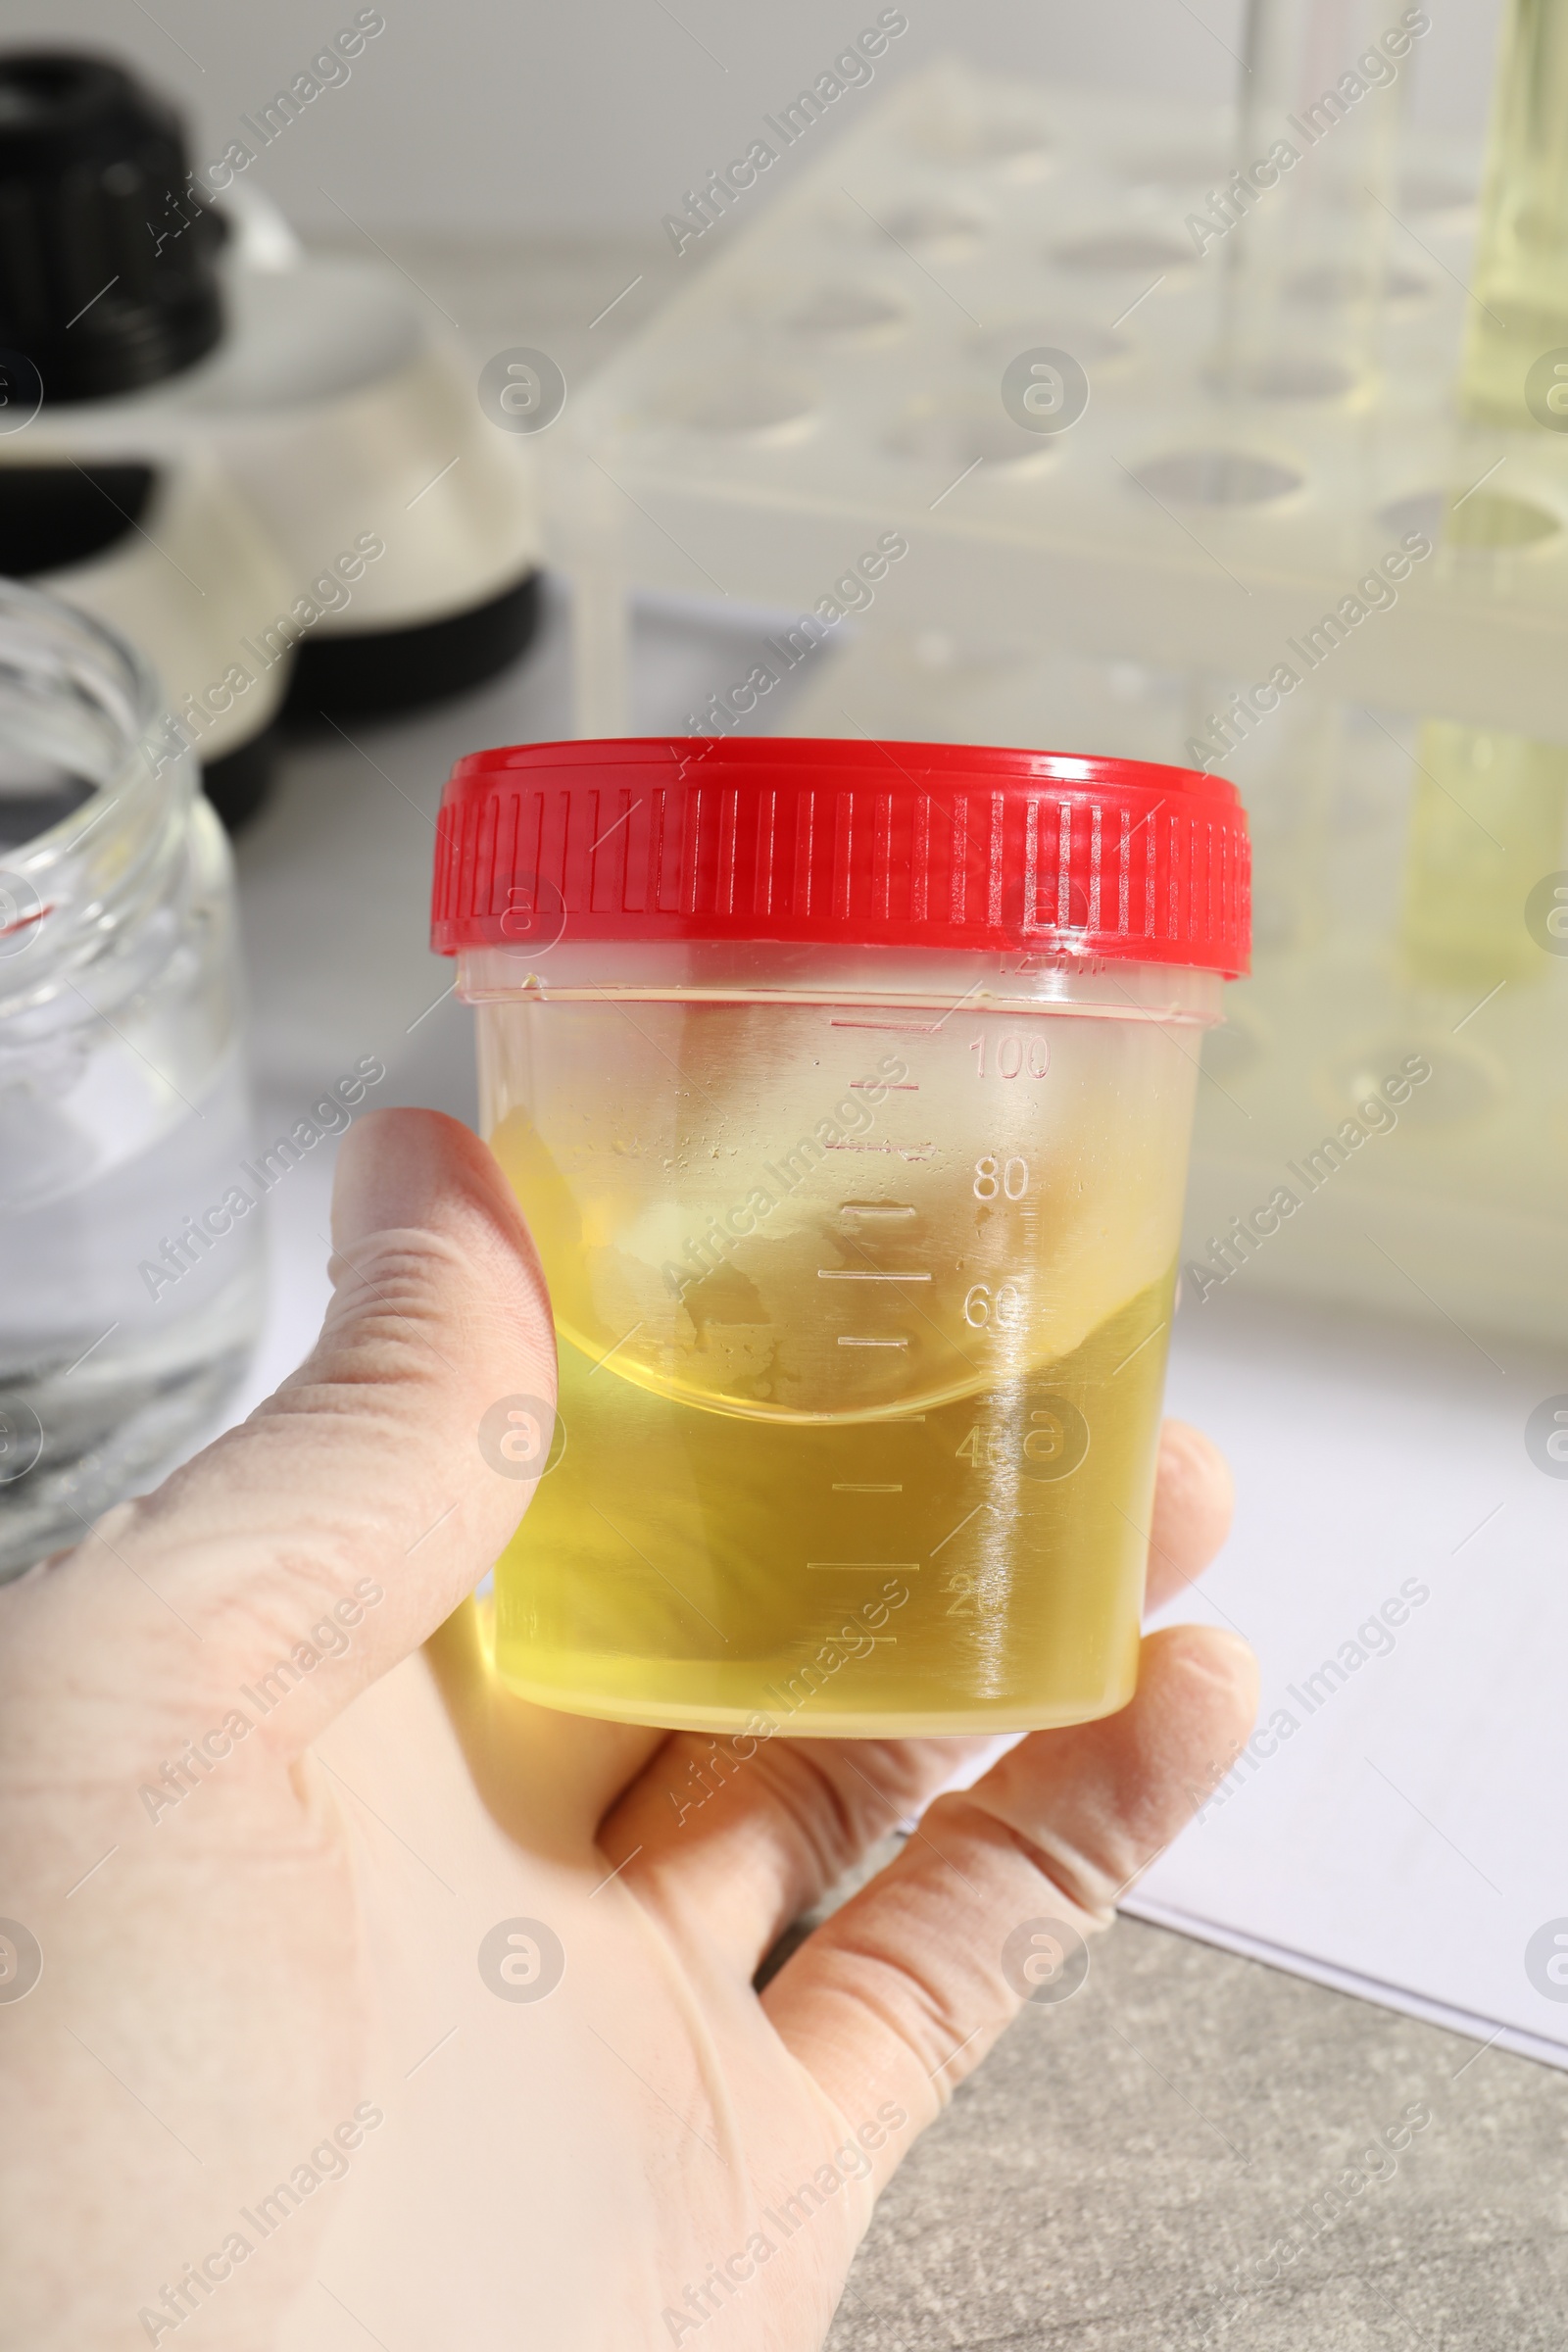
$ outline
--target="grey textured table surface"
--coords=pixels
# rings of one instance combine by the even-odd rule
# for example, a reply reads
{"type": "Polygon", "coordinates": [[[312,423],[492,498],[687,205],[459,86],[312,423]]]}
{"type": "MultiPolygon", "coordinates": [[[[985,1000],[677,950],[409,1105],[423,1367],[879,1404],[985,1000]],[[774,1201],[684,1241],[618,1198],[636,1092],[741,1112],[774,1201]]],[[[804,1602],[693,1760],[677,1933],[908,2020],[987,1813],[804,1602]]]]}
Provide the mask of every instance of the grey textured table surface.
{"type": "MultiPolygon", "coordinates": [[[[1123,1920],[1093,1944],[1089,1977],[1069,2001],[1029,2007],[906,2160],[879,2206],[829,2338],[829,2352],[1541,2352],[1568,2343],[1568,2076],[1140,1922],[1123,1920]]],[[[828,1911],[898,1846],[892,1838],[821,1908],[828,1911]]],[[[767,1965],[775,1969],[816,1922],[813,1916],[785,1937],[767,1965]]]]}
{"type": "Polygon", "coordinates": [[[1240,2352],[1544,2352],[1568,2342],[1568,2081],[1552,2072],[1138,1922],[1125,1921],[1096,1946],[1090,1979],[1071,2003],[1029,2009],[905,2165],[880,2206],[829,2340],[834,2352],[1027,2352],[1070,2344],[1078,2352],[1196,2352],[1200,2345],[1240,2352]],[[1375,2180],[1357,2157],[1413,2107],[1432,2117],[1402,2152],[1382,2155],[1375,2180]]]}
{"type": "MultiPolygon", "coordinates": [[[[1568,2077],[1143,1924],[1125,1921],[1096,1945],[1089,1981],[1070,2002],[1029,2009],[908,2159],[881,2204],[830,2337],[832,2352],[1026,2352],[1070,2344],[1078,2352],[1561,2352],[1568,2344],[1568,2077]],[[1368,2179],[1358,2154],[1419,2104],[1432,2118],[1380,2180],[1368,2179]]],[[[645,315],[668,278],[656,254],[623,247],[446,249],[395,241],[394,258],[457,318],[479,357],[515,342],[544,346],[574,375],[645,315]],[[639,270],[643,280],[596,329],[587,322],[639,270]]],[[[531,670],[527,732],[568,731],[559,614],[531,670]]],[[[334,781],[349,796],[373,791],[348,749],[315,749],[283,794],[334,781]]],[[[254,888],[265,882],[278,811],[240,856],[254,888]]],[[[474,740],[495,740],[508,693],[492,691],[474,740]]],[[[444,728],[426,719],[417,730],[421,773],[444,728]]],[[[427,1101],[431,1071],[403,1074],[427,1101]]],[[[673,723],[650,709],[641,723],[673,723]]]]}

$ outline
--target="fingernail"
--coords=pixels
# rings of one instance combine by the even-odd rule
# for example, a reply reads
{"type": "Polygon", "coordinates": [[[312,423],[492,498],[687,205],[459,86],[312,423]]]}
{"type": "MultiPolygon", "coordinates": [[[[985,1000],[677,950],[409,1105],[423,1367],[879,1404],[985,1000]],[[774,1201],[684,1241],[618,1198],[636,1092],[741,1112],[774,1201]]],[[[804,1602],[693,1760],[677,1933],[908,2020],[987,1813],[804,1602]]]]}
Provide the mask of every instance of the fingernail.
{"type": "Polygon", "coordinates": [[[1196,1638],[1184,1645],[1189,1662],[1201,1676],[1224,1683],[1244,1694],[1250,1694],[1254,1704],[1259,1684],[1259,1665],[1251,1645],[1240,1635],[1228,1629],[1191,1624],[1170,1630],[1196,1638]]]}
{"type": "Polygon", "coordinates": [[[1204,1632],[1208,1645],[1228,1651],[1235,1660],[1252,1666],[1256,1664],[1255,1654],[1250,1642],[1241,1635],[1228,1629],[1205,1626],[1204,1632]]]}

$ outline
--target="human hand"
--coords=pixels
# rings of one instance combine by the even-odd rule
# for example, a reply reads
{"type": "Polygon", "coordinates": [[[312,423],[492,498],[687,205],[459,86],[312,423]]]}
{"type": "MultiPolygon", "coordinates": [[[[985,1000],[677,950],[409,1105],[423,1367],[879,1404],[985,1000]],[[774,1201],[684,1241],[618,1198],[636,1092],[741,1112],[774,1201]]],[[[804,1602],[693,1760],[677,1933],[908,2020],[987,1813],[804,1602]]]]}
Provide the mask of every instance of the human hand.
{"type": "MultiPolygon", "coordinates": [[[[758,1997],[752,1976],[781,1931],[955,1770],[960,1741],[768,1740],[693,1809],[670,1803],[709,1742],[538,1710],[494,1682],[470,1592],[533,1492],[485,1468],[474,1431],[498,1396],[554,1394],[554,1342],[543,1277],[514,1201],[486,1150],[434,1113],[380,1112],[345,1137],[334,1209],[334,1298],[314,1355],[253,1417],[71,1551],[0,1593],[0,1909],[42,1948],[42,1978],[0,1972],[0,2073],[6,2082],[0,2210],[9,2244],[0,2344],[43,2352],[190,2343],[234,2352],[481,2352],[527,2343],[574,2352],[682,2345],[797,2352],[820,2343],[881,2185],[1022,2004],[1006,1937],[1045,1915],[1092,1934],[1136,1873],[1173,1837],[1247,1733],[1255,1697],[1250,1654],[1233,1637],[1186,1626],[1148,1639],[1135,1701],[1114,1718],[1028,1738],[968,1792],[938,1799],[898,1860],[812,1935],[758,1997]]],[[[1226,1473],[1204,1439],[1167,1424],[1150,1555],[1152,1602],[1185,1585],[1218,1546],[1230,1512],[1226,1473]]]]}

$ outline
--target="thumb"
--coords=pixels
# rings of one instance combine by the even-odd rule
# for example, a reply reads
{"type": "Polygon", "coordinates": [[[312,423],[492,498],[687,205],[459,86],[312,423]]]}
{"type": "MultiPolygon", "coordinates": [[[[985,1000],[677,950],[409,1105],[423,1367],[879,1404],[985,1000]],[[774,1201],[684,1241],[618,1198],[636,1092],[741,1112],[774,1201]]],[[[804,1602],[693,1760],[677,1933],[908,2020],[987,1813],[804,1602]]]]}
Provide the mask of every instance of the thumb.
{"type": "Polygon", "coordinates": [[[386,1109],[356,1123],[341,1145],[333,1200],[333,1297],[314,1352],[267,1402],[144,1498],[110,1516],[57,1576],[117,1574],[111,1552],[146,1590],[120,1579],[117,1600],[144,1633],[150,1620],[184,1693],[194,1680],[232,1706],[237,1684],[291,1693],[275,1731],[297,1751],[359,1692],[418,1645],[462,1600],[508,1543],[535,1490],[554,1428],[555,1344],[545,1280],[519,1211],[490,1152],[464,1127],[433,1112],[386,1109]]]}

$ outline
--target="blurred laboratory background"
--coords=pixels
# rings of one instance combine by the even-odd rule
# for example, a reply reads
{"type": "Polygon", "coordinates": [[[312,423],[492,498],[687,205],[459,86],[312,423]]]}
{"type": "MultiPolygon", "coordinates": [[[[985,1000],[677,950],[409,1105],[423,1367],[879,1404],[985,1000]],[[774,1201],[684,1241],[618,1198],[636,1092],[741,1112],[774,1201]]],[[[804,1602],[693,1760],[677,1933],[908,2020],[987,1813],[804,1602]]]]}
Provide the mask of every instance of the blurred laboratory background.
{"type": "MultiPolygon", "coordinates": [[[[1359,2335],[1352,2285],[1324,2272],[1276,2342],[1476,2344],[1512,2278],[1509,2229],[1537,2247],[1513,2341],[1555,2344],[1567,2290],[1540,2151],[1560,2135],[1568,2053],[1568,1885],[1561,1873],[1568,1364],[1568,0],[1002,0],[745,9],[713,0],[592,0],[575,8],[21,3],[0,60],[0,1574],[20,1570],[265,1393],[298,1361],[321,1309],[335,1138],[378,1102],[474,1112],[470,1021],[425,939],[434,816],[452,760],[481,745],[629,732],[745,732],[1027,745],[1215,767],[1243,790],[1254,843],[1254,965],[1204,1049],[1169,1402],[1218,1436],[1238,1469],[1237,1532],[1193,1612],[1244,1631],[1263,1660],[1261,1731],[1139,1891],[1105,1988],[1004,2056],[897,2187],[845,2306],[844,2345],[950,2344],[952,2230],[969,2234],[975,2340],[1069,2324],[1084,2280],[1053,2283],[1045,2220],[1003,2229],[1024,2172],[1092,2232],[1078,2176],[1047,2141],[1033,2103],[1066,2074],[1102,2167],[1124,2163],[1105,2105],[1139,2115],[1189,2218],[1237,2155],[1160,2340],[1206,2343],[1240,2211],[1260,2241],[1408,2100],[1445,2120],[1361,2231],[1365,2260],[1464,2223],[1469,2268],[1359,2335]]],[[[1133,2257],[1106,2259],[1106,2346],[1148,2341],[1133,2257]]]]}
{"type": "MultiPolygon", "coordinates": [[[[390,37],[363,59],[363,84],[343,120],[311,124],[311,138],[267,160],[267,190],[312,239],[344,235],[334,196],[373,227],[454,238],[651,239],[663,213],[710,164],[721,164],[880,13],[805,0],[786,14],[710,4],[673,12],[605,0],[562,11],[514,9],[493,0],[386,11],[390,37]]],[[[1111,0],[1094,9],[1040,7],[1027,0],[988,0],[983,9],[930,0],[913,10],[887,65],[886,79],[950,54],[1008,77],[1222,105],[1233,104],[1248,31],[1247,0],[1111,0]]],[[[111,51],[136,66],[185,108],[200,154],[218,156],[244,115],[301,70],[340,21],[309,0],[281,0],[262,14],[181,0],[152,16],[98,0],[17,0],[6,16],[12,45],[75,45],[111,51]]],[[[1485,122],[1496,42],[1498,0],[1434,9],[1411,100],[1416,120],[1480,140],[1485,122]]],[[[1343,20],[1351,43],[1361,26],[1343,20]]]]}

